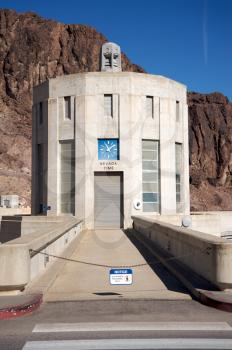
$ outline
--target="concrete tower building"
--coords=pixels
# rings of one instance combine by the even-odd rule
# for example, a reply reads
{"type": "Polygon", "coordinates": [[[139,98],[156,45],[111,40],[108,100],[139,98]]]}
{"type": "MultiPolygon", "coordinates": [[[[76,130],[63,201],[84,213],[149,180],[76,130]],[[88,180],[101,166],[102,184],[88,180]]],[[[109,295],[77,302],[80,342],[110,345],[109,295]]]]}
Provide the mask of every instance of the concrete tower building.
{"type": "Polygon", "coordinates": [[[109,228],[130,227],[132,215],[146,215],[189,214],[188,114],[186,86],[162,76],[121,71],[121,58],[120,47],[113,43],[107,43],[102,46],[101,61],[101,71],[68,75],[49,80],[33,89],[33,146],[32,169],[32,214],[60,215],[71,214],[84,219],[87,228],[109,228]]]}

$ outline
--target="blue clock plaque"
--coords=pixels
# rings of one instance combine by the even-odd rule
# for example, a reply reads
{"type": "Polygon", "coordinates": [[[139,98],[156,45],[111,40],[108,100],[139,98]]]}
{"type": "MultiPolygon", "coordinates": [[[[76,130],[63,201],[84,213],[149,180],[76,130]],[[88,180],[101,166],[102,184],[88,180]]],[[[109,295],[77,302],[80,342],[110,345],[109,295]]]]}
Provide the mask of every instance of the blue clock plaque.
{"type": "Polygon", "coordinates": [[[119,140],[117,139],[98,139],[98,159],[101,160],[119,160],[119,140]]]}

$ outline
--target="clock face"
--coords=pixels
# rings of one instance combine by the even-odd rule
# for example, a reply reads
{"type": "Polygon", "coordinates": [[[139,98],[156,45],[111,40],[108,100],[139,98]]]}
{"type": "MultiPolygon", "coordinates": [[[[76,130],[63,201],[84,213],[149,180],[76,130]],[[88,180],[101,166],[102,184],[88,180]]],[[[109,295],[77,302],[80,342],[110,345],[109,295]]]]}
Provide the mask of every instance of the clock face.
{"type": "Polygon", "coordinates": [[[117,139],[99,139],[98,142],[98,159],[101,160],[118,160],[119,158],[119,140],[117,139]]]}

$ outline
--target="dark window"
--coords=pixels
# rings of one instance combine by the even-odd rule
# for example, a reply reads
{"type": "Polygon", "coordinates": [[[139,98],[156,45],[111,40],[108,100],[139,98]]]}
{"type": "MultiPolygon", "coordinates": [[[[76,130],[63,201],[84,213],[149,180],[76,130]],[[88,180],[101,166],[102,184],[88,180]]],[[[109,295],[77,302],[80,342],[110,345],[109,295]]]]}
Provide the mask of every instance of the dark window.
{"type": "Polygon", "coordinates": [[[180,120],[180,106],[179,101],[176,101],[176,121],[179,122],[180,120]]]}
{"type": "Polygon", "coordinates": [[[39,124],[42,125],[43,123],[43,104],[41,101],[39,104],[39,124]]]}
{"type": "Polygon", "coordinates": [[[44,154],[45,150],[44,149],[44,144],[38,144],[37,148],[38,160],[38,197],[39,209],[39,213],[43,213],[43,207],[46,203],[45,202],[44,194],[45,184],[45,171],[44,154]]]}
{"type": "Polygon", "coordinates": [[[65,97],[64,96],[65,112],[64,110],[65,115],[65,119],[69,119],[70,121],[71,117],[71,97],[69,96],[65,97]]]}

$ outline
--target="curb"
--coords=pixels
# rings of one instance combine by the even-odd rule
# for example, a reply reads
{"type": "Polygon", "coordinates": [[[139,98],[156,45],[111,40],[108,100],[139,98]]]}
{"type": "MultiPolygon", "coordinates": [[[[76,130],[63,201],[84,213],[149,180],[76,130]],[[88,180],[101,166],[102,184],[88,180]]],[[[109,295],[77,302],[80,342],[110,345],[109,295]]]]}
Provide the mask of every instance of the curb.
{"type": "Polygon", "coordinates": [[[205,305],[211,307],[224,311],[228,312],[232,312],[232,293],[231,296],[231,302],[225,300],[224,295],[225,297],[225,292],[217,290],[213,291],[201,289],[199,288],[195,288],[189,280],[176,268],[170,265],[167,260],[158,253],[154,251],[154,250],[144,237],[139,237],[132,232],[133,237],[143,245],[152,255],[156,257],[165,268],[179,280],[196,300],[205,305]]]}
{"type": "Polygon", "coordinates": [[[221,292],[222,294],[220,297],[217,297],[212,295],[210,295],[214,293],[209,292],[211,291],[198,290],[198,291],[200,295],[199,301],[203,304],[208,306],[213,307],[222,311],[231,312],[232,312],[232,299],[231,302],[226,302],[228,301],[223,300],[223,294],[225,292],[221,292]]]}
{"type": "Polygon", "coordinates": [[[38,294],[40,295],[36,295],[32,296],[31,300],[27,302],[22,303],[24,304],[10,305],[8,306],[0,309],[0,320],[12,318],[16,317],[20,317],[31,313],[39,308],[43,300],[43,298],[42,294],[38,294]]]}

